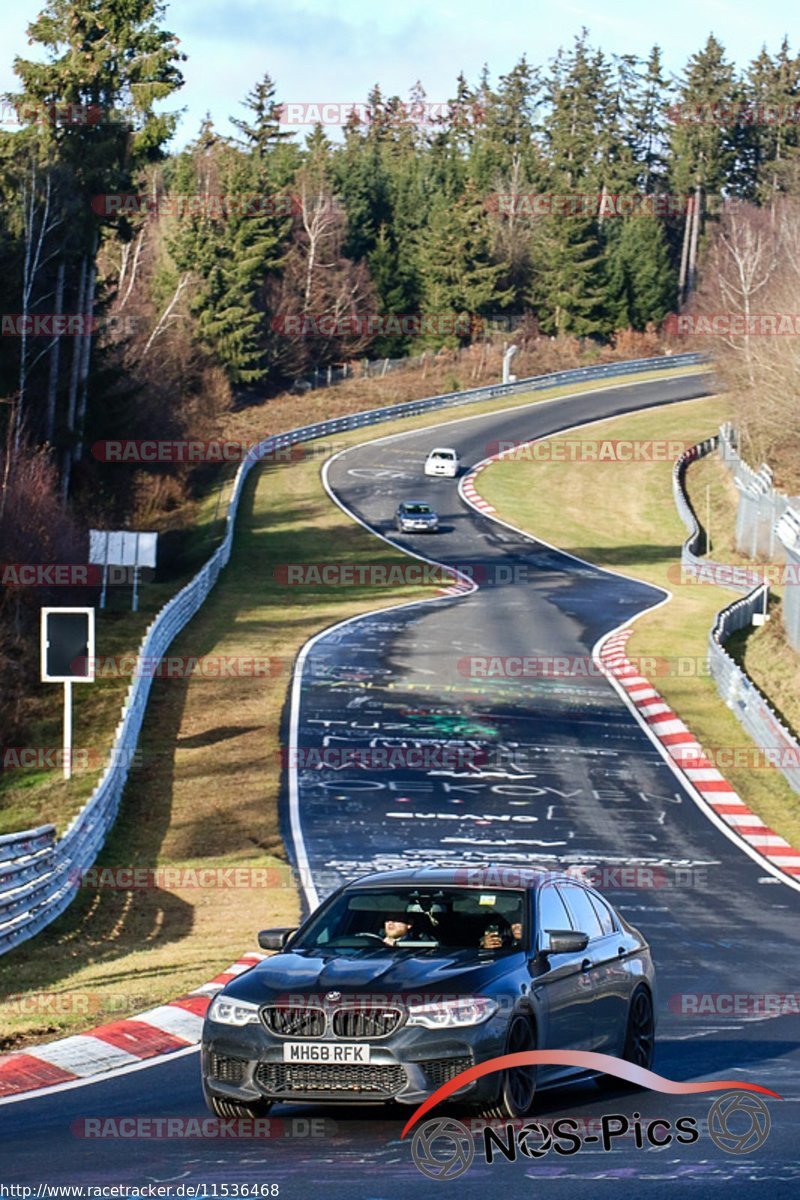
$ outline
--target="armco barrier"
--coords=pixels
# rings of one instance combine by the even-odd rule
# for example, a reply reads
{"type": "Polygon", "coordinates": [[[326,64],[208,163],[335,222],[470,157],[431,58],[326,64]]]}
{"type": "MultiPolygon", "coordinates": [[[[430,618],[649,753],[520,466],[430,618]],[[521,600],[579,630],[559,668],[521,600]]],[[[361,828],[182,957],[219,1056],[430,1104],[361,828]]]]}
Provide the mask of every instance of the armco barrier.
{"type": "Polygon", "coordinates": [[[723,647],[732,633],[752,625],[754,615],[766,611],[769,587],[757,570],[740,569],[733,577],[728,569],[697,555],[704,538],[684,488],[684,474],[690,463],[720,447],[725,454],[729,442],[724,428],[721,437],[714,436],[690,448],[676,462],[673,473],[673,492],[678,512],[690,533],[681,550],[681,566],[691,572],[702,571],[707,578],[725,579],[726,584],[747,594],[720,611],[709,635],[708,650],[709,670],[719,694],[766,757],[765,762],[774,761],[794,790],[800,793],[800,744],[782,723],[765,698],[723,647]]]}
{"type": "MultiPolygon", "coordinates": [[[[0,954],[38,933],[63,912],[75,896],[82,872],[92,865],[116,817],[134,751],[136,747],[153,678],[152,671],[138,671],[139,662],[161,659],[174,639],[201,606],[230,557],[237,512],[245,481],[254,464],[282,447],[399,418],[493,398],[645,372],[660,372],[704,363],[701,354],[687,354],[668,357],[637,360],[569,370],[538,377],[410,401],[312,424],[265,439],[250,450],[238,468],[228,507],[224,540],[195,577],[160,610],[145,633],[115,735],[109,762],[93,794],[57,842],[27,860],[12,860],[7,868],[0,866],[0,954]]],[[[11,835],[23,841],[28,834],[11,835]]]]}

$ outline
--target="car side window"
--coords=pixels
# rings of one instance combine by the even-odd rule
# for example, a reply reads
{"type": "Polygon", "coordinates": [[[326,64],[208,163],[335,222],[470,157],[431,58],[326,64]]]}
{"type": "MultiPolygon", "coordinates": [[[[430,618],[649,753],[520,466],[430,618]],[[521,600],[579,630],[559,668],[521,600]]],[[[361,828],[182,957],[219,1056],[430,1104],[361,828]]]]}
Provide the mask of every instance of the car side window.
{"type": "Polygon", "coordinates": [[[601,922],[591,902],[588,892],[576,885],[564,885],[560,890],[572,918],[572,926],[574,930],[583,932],[588,935],[590,940],[604,936],[601,922]]]}
{"type": "Polygon", "coordinates": [[[601,897],[595,893],[589,892],[587,894],[594,909],[600,921],[603,937],[612,934],[615,930],[616,924],[611,911],[609,907],[601,897]]]}
{"type": "Polygon", "coordinates": [[[538,919],[537,926],[540,932],[551,930],[568,930],[571,926],[570,919],[562,899],[554,885],[547,884],[538,892],[538,919]]]}

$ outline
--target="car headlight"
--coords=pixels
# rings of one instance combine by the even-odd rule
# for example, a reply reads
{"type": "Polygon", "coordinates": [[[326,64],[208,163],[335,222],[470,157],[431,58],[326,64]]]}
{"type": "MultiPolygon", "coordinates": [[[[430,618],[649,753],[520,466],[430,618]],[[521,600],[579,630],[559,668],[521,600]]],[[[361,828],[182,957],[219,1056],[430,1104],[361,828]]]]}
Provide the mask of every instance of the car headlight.
{"type": "Polygon", "coordinates": [[[242,1026],[258,1023],[258,1014],[259,1006],[249,1002],[235,1000],[222,995],[217,995],[209,1007],[207,1015],[210,1020],[220,1023],[235,1026],[242,1026]]]}
{"type": "Polygon", "coordinates": [[[430,1029],[454,1028],[478,1024],[486,1020],[496,1012],[498,1007],[495,1001],[484,997],[465,997],[452,1000],[408,1006],[408,1025],[420,1025],[430,1029]]]}

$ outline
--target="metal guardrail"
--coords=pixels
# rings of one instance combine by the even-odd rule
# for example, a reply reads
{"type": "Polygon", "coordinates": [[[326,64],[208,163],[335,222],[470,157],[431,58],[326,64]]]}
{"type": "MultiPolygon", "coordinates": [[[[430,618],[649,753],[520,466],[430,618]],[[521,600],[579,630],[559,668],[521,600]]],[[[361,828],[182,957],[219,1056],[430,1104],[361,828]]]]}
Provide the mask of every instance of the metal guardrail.
{"type": "Polygon", "coordinates": [[[720,444],[720,435],[714,435],[684,452],[676,462],[673,471],[673,496],[680,517],[689,531],[689,535],[681,548],[681,566],[688,579],[699,579],[734,588],[748,593],[764,583],[758,571],[745,567],[734,568],[715,562],[700,552],[707,537],[701,529],[684,487],[685,471],[692,462],[713,452],[720,444]]]}
{"type": "MultiPolygon", "coordinates": [[[[0,954],[21,943],[48,925],[66,909],[77,892],[83,872],[93,864],[117,815],[128,772],[141,729],[153,677],[152,662],[163,656],[174,639],[200,608],[230,557],[236,518],[244,485],[251,469],[264,458],[289,445],[426,412],[565,385],[648,372],[656,373],[704,363],[702,354],[686,354],[654,359],[642,359],[567,370],[505,384],[491,385],[402,403],[319,422],[267,438],[250,450],[238,468],[228,506],[224,540],[193,579],[162,608],[147,629],[140,648],[106,768],[90,798],[69,825],[61,839],[42,848],[41,854],[0,866],[0,954]]],[[[9,836],[25,841],[27,833],[9,836]]]]}
{"type": "Polygon", "coordinates": [[[721,447],[724,456],[730,445],[723,427],[722,433],[692,447],[677,460],[673,472],[673,492],[677,510],[690,533],[681,550],[681,568],[694,576],[735,588],[747,593],[718,613],[708,639],[708,665],[718,693],[762,752],[765,763],[778,767],[794,791],[800,792],[800,744],[781,721],[763,695],[725,649],[725,643],[733,633],[753,625],[753,616],[766,611],[770,587],[757,570],[746,568],[731,568],[697,556],[703,536],[684,487],[684,476],[689,464],[721,447]]]}

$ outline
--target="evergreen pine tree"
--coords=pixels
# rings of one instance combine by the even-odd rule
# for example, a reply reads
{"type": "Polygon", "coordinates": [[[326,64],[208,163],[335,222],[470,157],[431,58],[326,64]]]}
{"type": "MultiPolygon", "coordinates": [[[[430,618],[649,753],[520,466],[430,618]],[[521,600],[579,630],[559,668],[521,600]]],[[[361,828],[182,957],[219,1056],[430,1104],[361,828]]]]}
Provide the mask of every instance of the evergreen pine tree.
{"type": "Polygon", "coordinates": [[[579,216],[551,216],[542,221],[540,257],[529,297],[544,332],[560,335],[601,335],[609,332],[609,318],[604,312],[604,268],[602,250],[594,218],[579,216]]]}
{"type": "MultiPolygon", "coordinates": [[[[511,298],[510,292],[500,292],[497,283],[504,267],[492,261],[491,238],[486,207],[474,184],[468,184],[463,196],[455,204],[440,194],[432,203],[429,223],[420,236],[419,260],[423,294],[423,313],[433,320],[455,314],[460,320],[459,341],[466,342],[471,339],[477,319],[507,305],[511,298]]],[[[429,341],[451,342],[455,339],[434,335],[429,341]]]]}
{"type": "Polygon", "coordinates": [[[614,329],[632,328],[643,331],[649,323],[659,324],[673,308],[677,277],[670,260],[669,248],[662,223],[655,217],[647,214],[639,214],[623,219],[621,230],[609,249],[607,265],[607,307],[614,329]]]}

